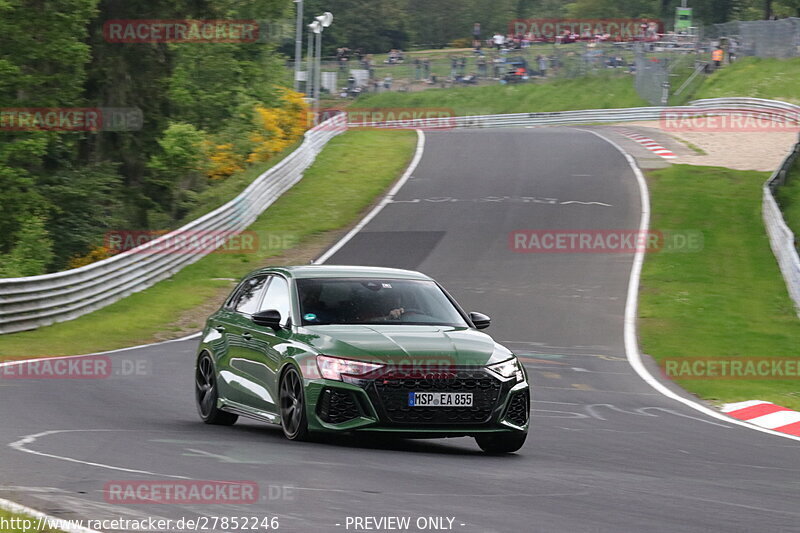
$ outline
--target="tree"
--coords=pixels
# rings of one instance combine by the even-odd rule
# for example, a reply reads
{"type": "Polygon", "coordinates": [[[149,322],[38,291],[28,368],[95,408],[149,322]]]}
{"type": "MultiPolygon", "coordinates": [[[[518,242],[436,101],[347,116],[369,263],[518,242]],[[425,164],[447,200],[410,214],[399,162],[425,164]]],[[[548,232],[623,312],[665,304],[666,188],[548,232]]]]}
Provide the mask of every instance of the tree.
{"type": "Polygon", "coordinates": [[[204,152],[206,141],[206,133],[190,123],[171,123],[157,143],[161,146],[161,152],[153,156],[148,164],[148,168],[152,171],[146,182],[148,196],[154,199],[164,212],[170,215],[173,220],[179,220],[191,207],[186,200],[192,198],[191,192],[201,189],[205,183],[205,161],[204,152]]]}
{"type": "Polygon", "coordinates": [[[0,257],[0,277],[20,277],[38,275],[45,273],[47,265],[51,262],[53,255],[52,248],[53,242],[49,235],[45,226],[45,218],[38,215],[28,215],[16,235],[16,242],[8,254],[0,257]]]}
{"type": "MultiPolygon", "coordinates": [[[[324,31],[325,54],[331,54],[336,47],[362,48],[369,53],[383,53],[393,48],[405,49],[410,43],[409,22],[414,13],[409,0],[307,0],[305,8],[307,23],[311,21],[313,16],[329,11],[334,15],[334,24],[324,31]]],[[[437,0],[433,3],[448,2],[451,0],[437,0]]]]}
{"type": "Polygon", "coordinates": [[[173,106],[172,119],[190,123],[209,132],[220,131],[237,108],[245,102],[254,101],[270,106],[277,102],[279,97],[275,89],[275,84],[283,74],[283,64],[274,54],[271,46],[263,44],[238,44],[211,43],[195,45],[176,44],[171,47],[175,57],[175,67],[169,79],[169,96],[173,106]]]}
{"type": "Polygon", "coordinates": [[[49,203],[46,228],[48,233],[54,238],[52,249],[53,253],[52,261],[48,264],[49,270],[60,270],[66,267],[70,258],[77,254],[86,252],[99,242],[101,232],[123,227],[126,223],[122,199],[123,194],[122,179],[117,172],[117,165],[109,163],[96,163],[72,169],[67,168],[59,170],[40,180],[39,188],[49,203]]]}

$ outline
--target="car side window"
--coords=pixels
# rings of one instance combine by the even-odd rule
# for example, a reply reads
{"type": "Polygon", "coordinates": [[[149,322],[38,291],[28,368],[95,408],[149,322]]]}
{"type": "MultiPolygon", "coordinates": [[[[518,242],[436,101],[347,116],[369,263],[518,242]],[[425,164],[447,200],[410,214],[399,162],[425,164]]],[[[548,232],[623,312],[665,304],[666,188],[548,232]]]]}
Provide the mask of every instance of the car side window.
{"type": "Polygon", "coordinates": [[[259,277],[257,278],[252,278],[244,282],[235,298],[232,306],[237,312],[247,314],[252,314],[256,312],[265,286],[269,277],[259,277]]]}
{"type": "Polygon", "coordinates": [[[286,323],[286,321],[291,315],[291,300],[289,286],[287,280],[279,276],[272,276],[272,279],[267,289],[258,311],[272,310],[276,310],[280,312],[282,323],[286,323]]]}

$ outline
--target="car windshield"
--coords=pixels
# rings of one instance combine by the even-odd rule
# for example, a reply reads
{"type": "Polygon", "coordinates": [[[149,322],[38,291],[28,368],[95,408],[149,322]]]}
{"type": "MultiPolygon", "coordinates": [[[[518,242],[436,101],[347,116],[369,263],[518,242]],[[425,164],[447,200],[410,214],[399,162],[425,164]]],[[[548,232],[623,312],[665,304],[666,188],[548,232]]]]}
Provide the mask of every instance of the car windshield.
{"type": "Polygon", "coordinates": [[[467,323],[439,286],[434,281],[385,279],[335,279],[298,279],[297,284],[303,325],[344,324],[371,324],[442,325],[466,328],[467,323]]]}

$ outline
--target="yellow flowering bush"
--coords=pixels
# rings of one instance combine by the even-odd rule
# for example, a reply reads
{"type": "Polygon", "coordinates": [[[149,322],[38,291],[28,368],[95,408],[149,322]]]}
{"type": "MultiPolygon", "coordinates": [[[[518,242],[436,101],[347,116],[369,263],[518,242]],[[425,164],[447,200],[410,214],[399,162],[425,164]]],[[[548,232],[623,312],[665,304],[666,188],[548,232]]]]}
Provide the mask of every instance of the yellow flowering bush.
{"type": "Polygon", "coordinates": [[[108,258],[116,253],[110,248],[104,245],[99,245],[92,248],[89,252],[84,255],[76,255],[69,259],[68,266],[69,269],[78,268],[108,258]]]}
{"type": "Polygon", "coordinates": [[[272,156],[282,151],[301,137],[307,128],[308,116],[309,111],[302,94],[288,89],[281,88],[281,107],[269,108],[259,105],[255,107],[255,130],[248,136],[255,146],[248,157],[248,162],[268,161],[272,156]]]}
{"type": "Polygon", "coordinates": [[[244,170],[243,162],[243,157],[235,151],[233,143],[216,144],[206,141],[206,147],[209,163],[207,171],[208,178],[215,181],[224,179],[237,172],[244,170]]]}

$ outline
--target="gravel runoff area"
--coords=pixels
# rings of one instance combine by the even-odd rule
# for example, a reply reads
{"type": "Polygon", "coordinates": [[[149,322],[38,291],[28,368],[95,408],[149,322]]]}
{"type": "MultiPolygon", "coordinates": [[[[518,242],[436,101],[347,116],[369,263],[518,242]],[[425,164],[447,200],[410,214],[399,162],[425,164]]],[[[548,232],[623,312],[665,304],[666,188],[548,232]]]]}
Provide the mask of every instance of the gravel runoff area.
{"type": "Polygon", "coordinates": [[[657,141],[662,141],[667,137],[671,137],[684,146],[688,143],[704,151],[705,155],[692,152],[687,155],[685,152],[672,162],[676,163],[707,166],[717,166],[740,170],[773,171],[778,167],[798,138],[798,131],[731,132],[693,131],[664,131],[659,121],[641,121],[616,125],[637,128],[642,135],[648,135],[657,141]]]}

